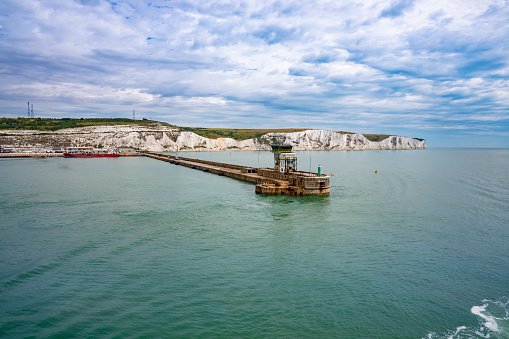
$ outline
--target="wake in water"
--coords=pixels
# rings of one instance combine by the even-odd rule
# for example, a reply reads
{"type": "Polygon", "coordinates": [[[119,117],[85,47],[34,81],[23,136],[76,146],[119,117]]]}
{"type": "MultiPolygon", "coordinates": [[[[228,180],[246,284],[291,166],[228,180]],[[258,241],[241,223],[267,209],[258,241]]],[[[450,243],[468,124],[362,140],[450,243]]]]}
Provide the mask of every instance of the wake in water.
{"type": "Polygon", "coordinates": [[[493,301],[491,300],[482,300],[483,306],[473,306],[470,311],[475,315],[479,317],[480,324],[475,327],[460,326],[453,331],[443,334],[430,333],[427,338],[432,339],[446,338],[448,339],[471,338],[509,338],[509,298],[504,297],[503,299],[493,301]]]}

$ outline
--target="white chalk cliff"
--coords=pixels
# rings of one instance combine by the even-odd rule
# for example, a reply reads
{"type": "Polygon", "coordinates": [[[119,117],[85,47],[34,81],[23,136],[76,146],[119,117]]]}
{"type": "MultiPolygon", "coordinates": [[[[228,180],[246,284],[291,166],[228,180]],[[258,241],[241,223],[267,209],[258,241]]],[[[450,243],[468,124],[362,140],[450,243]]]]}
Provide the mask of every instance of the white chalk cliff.
{"type": "Polygon", "coordinates": [[[89,146],[94,147],[117,148],[121,147],[152,151],[198,150],[209,151],[234,150],[269,150],[271,143],[281,143],[293,145],[295,150],[381,150],[404,149],[426,149],[426,140],[397,136],[391,136],[379,142],[371,142],[361,134],[344,134],[323,130],[311,130],[289,133],[269,133],[257,138],[239,141],[231,138],[223,138],[211,139],[200,136],[192,132],[179,131],[177,128],[162,124],[151,126],[122,125],[112,126],[97,126],[59,130],[54,132],[6,130],[0,130],[0,145],[6,148],[31,148],[48,149],[74,146],[85,147],[89,146]]]}

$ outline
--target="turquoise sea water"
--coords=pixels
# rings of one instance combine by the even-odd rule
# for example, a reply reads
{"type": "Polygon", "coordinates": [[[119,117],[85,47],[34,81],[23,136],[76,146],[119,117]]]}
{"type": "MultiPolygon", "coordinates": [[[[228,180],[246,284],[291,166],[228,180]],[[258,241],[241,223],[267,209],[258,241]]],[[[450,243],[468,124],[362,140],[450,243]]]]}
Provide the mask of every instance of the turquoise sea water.
{"type": "MultiPolygon", "coordinates": [[[[364,151],[298,152],[300,170],[315,170],[319,163],[325,173],[331,173],[331,197],[257,196],[251,184],[143,157],[111,159],[0,159],[0,338],[38,337],[128,337],[349,338],[509,338],[509,150],[431,149],[411,151],[364,151]]],[[[184,154],[188,156],[255,166],[271,166],[273,156],[267,152],[206,152],[184,154]]]]}

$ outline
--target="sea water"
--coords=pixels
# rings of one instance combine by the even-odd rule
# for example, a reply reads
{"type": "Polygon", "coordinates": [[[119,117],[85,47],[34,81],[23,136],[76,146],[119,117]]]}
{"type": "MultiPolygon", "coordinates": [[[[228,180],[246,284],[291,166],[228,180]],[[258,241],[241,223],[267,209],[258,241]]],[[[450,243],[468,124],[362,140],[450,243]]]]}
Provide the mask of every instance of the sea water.
{"type": "MultiPolygon", "coordinates": [[[[0,338],[39,337],[150,337],[332,338],[509,338],[509,150],[432,149],[398,151],[346,151],[298,152],[298,169],[316,171],[319,164],[331,178],[330,197],[297,197],[256,195],[252,184],[143,157],[74,159],[62,158],[0,159],[0,338]]],[[[261,167],[273,166],[270,152],[233,152],[186,152],[183,156],[261,167]]]]}

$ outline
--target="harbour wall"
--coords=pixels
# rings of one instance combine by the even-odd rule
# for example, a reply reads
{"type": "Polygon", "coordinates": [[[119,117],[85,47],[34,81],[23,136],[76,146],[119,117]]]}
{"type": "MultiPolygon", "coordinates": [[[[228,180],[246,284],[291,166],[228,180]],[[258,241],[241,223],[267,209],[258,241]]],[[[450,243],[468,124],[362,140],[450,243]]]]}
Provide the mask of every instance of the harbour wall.
{"type": "Polygon", "coordinates": [[[0,153],[0,158],[5,158],[26,157],[60,157],[64,156],[63,153],[54,153],[36,152],[26,153],[16,152],[14,153],[0,153]]]}
{"type": "Polygon", "coordinates": [[[257,193],[269,195],[290,195],[294,196],[315,195],[325,196],[330,194],[330,180],[329,176],[308,172],[303,172],[281,173],[269,168],[262,169],[225,163],[221,163],[197,159],[193,159],[168,155],[163,155],[151,152],[144,152],[143,155],[155,159],[215,174],[249,182],[256,184],[255,191],[257,193]]]}

